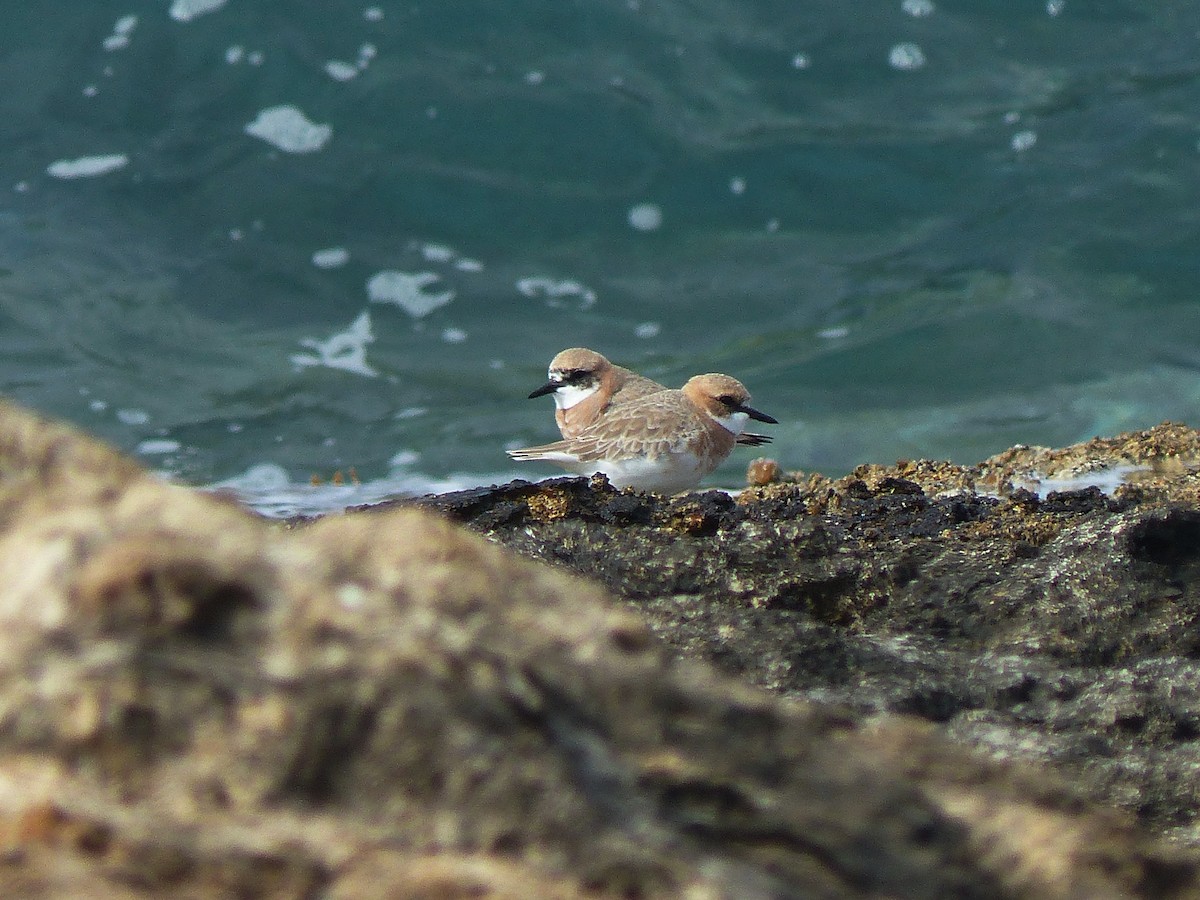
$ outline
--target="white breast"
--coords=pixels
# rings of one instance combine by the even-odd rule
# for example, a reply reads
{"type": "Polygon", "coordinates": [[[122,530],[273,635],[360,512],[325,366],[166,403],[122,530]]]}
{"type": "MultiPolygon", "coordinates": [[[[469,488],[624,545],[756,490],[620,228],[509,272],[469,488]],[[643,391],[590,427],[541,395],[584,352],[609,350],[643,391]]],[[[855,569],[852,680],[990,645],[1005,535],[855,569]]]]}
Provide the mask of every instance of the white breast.
{"type": "Polygon", "coordinates": [[[629,487],[669,494],[692,488],[697,484],[710,467],[690,453],[684,452],[663,455],[654,459],[642,457],[600,461],[592,464],[592,468],[607,475],[614,487],[620,488],[629,487]]]}

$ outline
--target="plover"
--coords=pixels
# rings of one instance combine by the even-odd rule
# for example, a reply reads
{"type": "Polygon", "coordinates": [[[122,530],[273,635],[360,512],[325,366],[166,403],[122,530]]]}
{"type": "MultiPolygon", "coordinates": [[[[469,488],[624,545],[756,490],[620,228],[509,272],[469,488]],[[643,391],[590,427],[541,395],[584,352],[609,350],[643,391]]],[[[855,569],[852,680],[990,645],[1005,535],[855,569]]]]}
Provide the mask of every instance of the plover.
{"type": "Polygon", "coordinates": [[[631,487],[671,494],[694,487],[706,475],[715,469],[731,452],[748,418],[777,425],[775,419],[749,406],[750,395],[740,382],[727,375],[713,373],[693,377],[679,390],[664,389],[618,404],[610,405],[605,414],[567,439],[546,445],[508,451],[515,460],[543,460],[580,474],[604,473],[616,488],[631,487]]]}
{"type": "MultiPolygon", "coordinates": [[[[555,404],[555,420],[564,439],[572,439],[605,415],[610,408],[669,389],[664,385],[612,363],[602,354],[586,348],[569,348],[557,354],[550,362],[547,383],[528,394],[530,400],[552,393],[555,404]]],[[[771,442],[770,436],[742,432],[737,438],[738,443],[755,446],[771,442]]]]}

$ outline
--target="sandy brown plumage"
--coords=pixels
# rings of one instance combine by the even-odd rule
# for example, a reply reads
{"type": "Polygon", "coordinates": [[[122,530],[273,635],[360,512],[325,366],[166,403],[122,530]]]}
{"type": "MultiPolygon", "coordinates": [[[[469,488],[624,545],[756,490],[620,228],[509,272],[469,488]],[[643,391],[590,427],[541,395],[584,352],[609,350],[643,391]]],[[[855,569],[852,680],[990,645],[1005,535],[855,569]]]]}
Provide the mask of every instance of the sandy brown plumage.
{"type": "MultiPolygon", "coordinates": [[[[555,419],[563,439],[570,439],[580,434],[616,407],[668,389],[665,385],[614,364],[601,354],[587,348],[576,347],[563,350],[552,359],[548,369],[548,382],[530,394],[531,398],[553,393],[555,397],[555,419]],[[578,392],[568,399],[567,393],[578,392]]],[[[772,439],[766,435],[747,433],[738,436],[737,443],[753,446],[769,443],[772,439]]]]}
{"type": "Polygon", "coordinates": [[[509,451],[513,459],[547,461],[584,475],[602,471],[618,487],[630,486],[669,493],[692,487],[730,454],[747,418],[774,423],[774,419],[748,406],[749,394],[741,383],[728,376],[713,373],[692,378],[679,390],[663,389],[609,408],[605,415],[570,438],[549,444],[509,451]]]}

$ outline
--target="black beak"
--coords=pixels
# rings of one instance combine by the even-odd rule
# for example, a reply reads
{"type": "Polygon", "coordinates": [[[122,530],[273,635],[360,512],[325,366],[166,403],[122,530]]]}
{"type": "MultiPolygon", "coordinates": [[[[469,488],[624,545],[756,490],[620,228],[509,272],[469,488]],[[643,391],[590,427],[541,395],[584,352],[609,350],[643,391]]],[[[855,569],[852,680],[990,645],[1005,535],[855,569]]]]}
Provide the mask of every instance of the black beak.
{"type": "Polygon", "coordinates": [[[770,424],[778,424],[778,421],[772,417],[746,405],[741,405],[737,407],[737,411],[747,414],[751,419],[770,424]]]}
{"type": "Polygon", "coordinates": [[[542,396],[553,393],[561,386],[561,382],[551,380],[528,395],[529,400],[542,396]]]}

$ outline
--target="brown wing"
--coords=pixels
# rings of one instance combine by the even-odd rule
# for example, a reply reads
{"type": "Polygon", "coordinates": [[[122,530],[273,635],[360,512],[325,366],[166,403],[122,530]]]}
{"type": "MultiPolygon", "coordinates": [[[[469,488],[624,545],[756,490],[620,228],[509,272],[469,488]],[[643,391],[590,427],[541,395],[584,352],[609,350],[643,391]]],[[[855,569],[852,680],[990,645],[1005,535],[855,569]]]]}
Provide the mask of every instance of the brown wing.
{"type": "Polygon", "coordinates": [[[613,367],[620,369],[620,379],[617,389],[614,393],[613,399],[622,402],[627,402],[669,389],[665,385],[636,374],[629,370],[618,367],[613,367]]]}
{"type": "Polygon", "coordinates": [[[654,458],[681,448],[698,437],[703,431],[703,424],[681,392],[674,390],[661,390],[628,403],[610,407],[603,419],[580,432],[575,438],[562,442],[581,462],[642,456],[654,458]]]}

